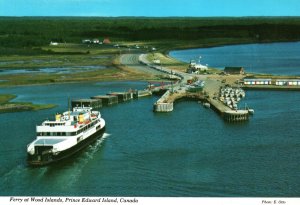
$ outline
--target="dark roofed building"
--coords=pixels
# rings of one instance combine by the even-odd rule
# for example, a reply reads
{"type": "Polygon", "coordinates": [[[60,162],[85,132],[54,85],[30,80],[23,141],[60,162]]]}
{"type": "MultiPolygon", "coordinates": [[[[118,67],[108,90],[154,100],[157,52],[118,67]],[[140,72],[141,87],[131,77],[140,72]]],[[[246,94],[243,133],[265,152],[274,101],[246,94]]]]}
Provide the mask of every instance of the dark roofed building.
{"type": "Polygon", "coordinates": [[[226,74],[244,74],[245,72],[243,67],[225,67],[224,72],[226,74]]]}

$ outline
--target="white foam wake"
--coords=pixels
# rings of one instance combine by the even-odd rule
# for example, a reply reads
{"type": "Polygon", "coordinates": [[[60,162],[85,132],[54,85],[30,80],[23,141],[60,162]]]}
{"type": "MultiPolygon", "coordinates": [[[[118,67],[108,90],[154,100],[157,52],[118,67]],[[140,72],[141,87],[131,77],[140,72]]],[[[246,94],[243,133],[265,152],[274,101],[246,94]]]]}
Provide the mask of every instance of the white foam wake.
{"type": "Polygon", "coordinates": [[[54,180],[63,181],[64,181],[65,187],[63,188],[67,189],[73,186],[81,176],[84,168],[96,155],[96,154],[100,149],[101,148],[104,141],[111,135],[107,133],[104,133],[102,137],[103,138],[98,139],[94,144],[90,145],[89,146],[82,155],[78,156],[78,158],[69,166],[65,167],[61,170],[59,176],[54,180]]]}

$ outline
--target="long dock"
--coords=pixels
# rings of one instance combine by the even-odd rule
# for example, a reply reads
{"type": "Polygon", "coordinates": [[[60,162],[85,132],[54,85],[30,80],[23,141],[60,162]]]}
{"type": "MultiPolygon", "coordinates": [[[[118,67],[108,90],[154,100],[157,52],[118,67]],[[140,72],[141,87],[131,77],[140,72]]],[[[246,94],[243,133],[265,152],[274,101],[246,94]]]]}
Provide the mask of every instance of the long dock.
{"type": "Polygon", "coordinates": [[[210,107],[223,117],[224,120],[230,122],[245,121],[249,119],[249,114],[248,110],[234,110],[228,107],[221,102],[214,96],[218,93],[222,83],[217,83],[213,80],[206,79],[204,75],[202,80],[208,83],[208,88],[203,91],[198,92],[194,93],[189,92],[187,88],[187,82],[191,80],[194,76],[194,75],[177,71],[173,71],[169,69],[159,66],[152,64],[146,59],[145,55],[142,54],[139,59],[141,63],[153,69],[159,70],[163,72],[168,74],[177,76],[179,80],[176,84],[172,84],[168,89],[161,97],[158,101],[154,103],[153,108],[153,112],[172,112],[174,109],[174,102],[179,99],[185,98],[189,98],[196,99],[205,103],[209,103],[210,107]]]}
{"type": "Polygon", "coordinates": [[[138,98],[150,96],[152,95],[152,91],[150,90],[139,90],[135,92],[134,95],[135,98],[138,98]]]}
{"type": "Polygon", "coordinates": [[[109,106],[128,101],[134,99],[136,99],[152,95],[152,91],[147,89],[145,90],[130,90],[127,92],[112,92],[105,95],[98,95],[90,97],[90,99],[73,99],[71,102],[72,108],[77,107],[91,107],[95,109],[101,108],[101,107],[105,106],[109,106]]]}
{"type": "Polygon", "coordinates": [[[233,122],[242,121],[247,121],[249,118],[249,111],[247,110],[233,110],[226,106],[221,102],[218,100],[213,99],[209,98],[210,99],[206,99],[207,101],[210,105],[212,109],[222,116],[225,121],[233,122]]]}
{"type": "Polygon", "coordinates": [[[148,61],[145,54],[141,54],[139,57],[139,62],[144,65],[161,73],[168,75],[177,80],[176,81],[166,85],[160,86],[139,91],[137,90],[125,92],[112,92],[105,95],[92,96],[91,99],[81,99],[72,101],[72,106],[78,105],[91,106],[98,108],[102,106],[107,106],[127,101],[141,97],[149,96],[153,93],[162,93],[162,96],[153,105],[153,112],[172,112],[174,109],[174,104],[176,100],[187,98],[202,101],[205,107],[209,107],[216,111],[225,121],[232,122],[246,121],[249,120],[250,112],[254,113],[254,109],[244,109],[240,110],[236,107],[240,99],[236,95],[236,99],[229,95],[224,96],[224,92],[223,88],[227,86],[233,86],[228,88],[240,89],[241,87],[245,89],[258,89],[263,90],[267,89],[274,90],[300,90],[300,78],[294,79],[255,79],[257,78],[250,79],[245,77],[244,73],[234,74],[230,76],[226,75],[217,75],[216,73],[211,75],[199,75],[176,71],[169,69],[148,61]],[[244,84],[240,84],[240,82],[244,82],[244,84]]]}

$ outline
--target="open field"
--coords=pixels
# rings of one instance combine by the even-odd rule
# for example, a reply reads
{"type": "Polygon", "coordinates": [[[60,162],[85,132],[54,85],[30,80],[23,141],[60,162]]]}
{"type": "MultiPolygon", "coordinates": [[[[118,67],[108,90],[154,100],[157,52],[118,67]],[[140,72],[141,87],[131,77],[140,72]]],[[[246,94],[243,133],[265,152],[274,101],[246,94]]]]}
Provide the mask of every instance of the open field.
{"type": "Polygon", "coordinates": [[[69,44],[65,44],[61,46],[46,46],[42,49],[51,49],[55,50],[55,54],[26,56],[22,55],[18,55],[0,56],[0,86],[28,85],[35,84],[63,83],[85,81],[102,81],[125,80],[138,80],[151,79],[153,77],[142,72],[135,72],[122,66],[118,62],[119,54],[128,52],[128,49],[122,48],[116,48],[112,46],[99,45],[69,44]]]}
{"type": "Polygon", "coordinates": [[[112,60],[114,56],[109,54],[105,55],[66,55],[60,54],[62,55],[47,55],[25,56],[0,56],[0,69],[28,69],[39,68],[48,67],[46,68],[55,67],[78,66],[78,65],[82,66],[95,65],[110,66],[112,60]]]}
{"type": "Polygon", "coordinates": [[[129,71],[124,69],[125,70],[114,68],[109,69],[105,69],[98,71],[93,71],[77,73],[64,75],[60,74],[33,74],[35,75],[27,74],[11,75],[1,76],[0,86],[8,86],[23,85],[42,84],[65,83],[71,82],[104,81],[117,81],[126,79],[129,80],[141,80],[146,79],[144,80],[151,79],[146,74],[138,73],[129,71]]]}

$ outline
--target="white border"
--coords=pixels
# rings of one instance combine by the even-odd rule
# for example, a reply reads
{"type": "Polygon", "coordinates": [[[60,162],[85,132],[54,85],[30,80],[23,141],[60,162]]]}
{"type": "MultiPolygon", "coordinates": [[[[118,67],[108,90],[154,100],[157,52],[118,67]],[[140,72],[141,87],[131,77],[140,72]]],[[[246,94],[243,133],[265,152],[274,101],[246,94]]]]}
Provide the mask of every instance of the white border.
{"type": "Polygon", "coordinates": [[[300,205],[300,198],[268,198],[270,197],[262,198],[227,198],[217,197],[213,198],[203,197],[71,197],[60,197],[56,196],[54,197],[50,196],[48,197],[44,196],[40,197],[28,196],[24,197],[16,196],[7,196],[5,197],[0,197],[0,204],[7,205],[18,205],[22,204],[35,205],[59,205],[57,204],[77,205],[107,204],[115,205],[116,204],[127,204],[150,205],[164,204],[181,205],[185,204],[192,205],[200,205],[198,204],[213,205],[300,205]]]}

